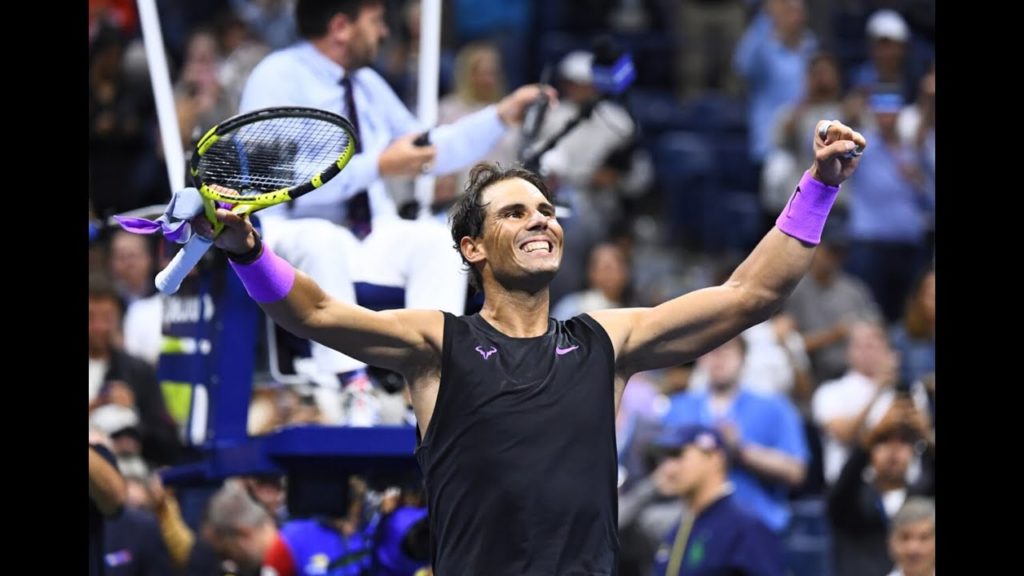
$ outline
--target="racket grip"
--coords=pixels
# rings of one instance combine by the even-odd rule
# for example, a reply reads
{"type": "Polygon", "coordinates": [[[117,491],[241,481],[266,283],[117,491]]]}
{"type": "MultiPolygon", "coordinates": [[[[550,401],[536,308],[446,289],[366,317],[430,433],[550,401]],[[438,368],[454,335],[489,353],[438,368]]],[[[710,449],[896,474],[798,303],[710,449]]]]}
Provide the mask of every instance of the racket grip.
{"type": "Polygon", "coordinates": [[[167,295],[176,293],[184,279],[213,245],[213,241],[196,234],[181,248],[169,264],[156,276],[155,283],[160,292],[167,295]]]}

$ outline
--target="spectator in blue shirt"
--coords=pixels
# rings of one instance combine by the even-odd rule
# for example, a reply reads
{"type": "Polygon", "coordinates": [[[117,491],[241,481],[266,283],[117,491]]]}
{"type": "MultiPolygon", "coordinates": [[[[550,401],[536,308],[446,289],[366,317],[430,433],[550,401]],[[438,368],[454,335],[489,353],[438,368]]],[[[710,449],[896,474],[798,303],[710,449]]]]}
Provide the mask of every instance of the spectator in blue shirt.
{"type": "Polygon", "coordinates": [[[679,394],[672,397],[670,407],[663,421],[666,426],[698,424],[718,429],[725,439],[733,459],[729,479],[735,487],[735,500],[738,505],[758,517],[777,533],[785,531],[792,515],[788,503],[788,491],[804,481],[809,454],[800,415],[791,401],[783,395],[763,395],[744,389],[739,379],[746,351],[746,344],[742,337],[736,337],[699,359],[697,364],[707,370],[709,381],[707,391],[679,394]]]}
{"type": "Polygon", "coordinates": [[[863,167],[850,179],[855,192],[850,198],[849,233],[851,244],[846,263],[847,270],[865,282],[871,289],[887,321],[891,323],[898,319],[915,280],[927,265],[930,255],[928,244],[928,228],[934,205],[934,191],[927,184],[921,152],[912,144],[901,141],[897,129],[898,114],[903,107],[903,97],[897,92],[882,88],[871,95],[868,101],[878,129],[867,132],[867,136],[874,145],[864,152],[863,167]]]}
{"type": "Polygon", "coordinates": [[[758,164],[763,163],[773,141],[773,134],[779,112],[797,103],[803,94],[806,68],[817,47],[817,41],[806,27],[806,11],[802,0],[768,0],[763,11],[752,22],[738,45],[734,58],[734,67],[747,83],[749,94],[748,124],[751,160],[758,164]]]}
{"type": "Polygon", "coordinates": [[[654,576],[697,576],[719,574],[746,576],[782,576],[785,572],[781,540],[762,521],[742,509],[735,501],[732,485],[727,481],[728,457],[724,438],[716,429],[701,424],[669,429],[655,442],[659,447],[670,452],[654,473],[655,483],[662,494],[681,497],[691,514],[672,529],[656,554],[654,576]]]}

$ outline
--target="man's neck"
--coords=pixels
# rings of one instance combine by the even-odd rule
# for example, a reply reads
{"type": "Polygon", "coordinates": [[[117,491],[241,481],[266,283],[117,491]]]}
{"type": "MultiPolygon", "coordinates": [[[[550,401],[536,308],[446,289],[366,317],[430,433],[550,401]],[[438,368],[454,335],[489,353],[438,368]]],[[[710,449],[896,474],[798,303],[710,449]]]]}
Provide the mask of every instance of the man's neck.
{"type": "Polygon", "coordinates": [[[480,314],[486,321],[505,335],[516,338],[535,337],[547,333],[550,304],[549,292],[546,288],[536,293],[502,291],[501,289],[485,291],[485,301],[480,314]]]}
{"type": "Polygon", "coordinates": [[[346,73],[349,71],[345,65],[346,59],[346,47],[330,41],[327,37],[322,37],[310,41],[313,47],[327,58],[346,69],[346,73]]]}
{"type": "Polygon", "coordinates": [[[712,504],[733,491],[733,486],[722,478],[715,482],[709,482],[706,487],[699,491],[691,498],[689,498],[687,503],[695,518],[698,516],[712,504]]]}

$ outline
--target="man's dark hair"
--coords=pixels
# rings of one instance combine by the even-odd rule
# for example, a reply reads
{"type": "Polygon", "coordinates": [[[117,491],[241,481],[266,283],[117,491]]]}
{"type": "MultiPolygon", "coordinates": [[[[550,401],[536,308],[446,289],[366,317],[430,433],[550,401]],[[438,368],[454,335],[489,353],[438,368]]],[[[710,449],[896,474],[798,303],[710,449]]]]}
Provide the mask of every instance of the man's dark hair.
{"type": "Polygon", "coordinates": [[[496,163],[480,162],[471,169],[465,192],[457,201],[451,215],[451,229],[454,247],[458,251],[470,273],[470,283],[478,291],[482,291],[482,275],[463,255],[460,248],[460,241],[463,237],[480,238],[483,233],[487,204],[482,203],[482,195],[487,188],[498,182],[515,178],[520,178],[534,185],[549,202],[553,202],[552,195],[540,176],[517,165],[505,169],[496,163]]]}
{"type": "Polygon", "coordinates": [[[354,20],[358,19],[360,11],[365,7],[383,4],[383,0],[298,0],[296,8],[296,19],[298,31],[301,37],[309,39],[321,37],[326,33],[328,21],[337,13],[345,14],[349,19],[354,20]]]}

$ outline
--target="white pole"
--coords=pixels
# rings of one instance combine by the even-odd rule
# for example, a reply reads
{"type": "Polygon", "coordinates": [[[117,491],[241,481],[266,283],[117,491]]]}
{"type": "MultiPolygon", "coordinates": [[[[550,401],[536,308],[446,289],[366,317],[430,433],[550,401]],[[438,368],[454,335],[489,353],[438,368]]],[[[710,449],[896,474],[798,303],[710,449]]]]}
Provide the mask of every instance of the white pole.
{"type": "MultiPolygon", "coordinates": [[[[437,123],[438,111],[438,90],[441,18],[441,0],[422,0],[421,9],[421,24],[419,54],[417,116],[424,125],[432,127],[437,123]]],[[[421,176],[416,179],[415,196],[419,204],[420,210],[418,218],[430,217],[430,208],[432,203],[435,184],[435,176],[421,176]]]]}
{"type": "Polygon", "coordinates": [[[183,188],[185,184],[184,179],[185,173],[184,150],[181,143],[180,132],[164,47],[158,12],[154,0],[137,0],[147,62],[156,105],[163,149],[170,186],[172,191],[183,188]]]}

